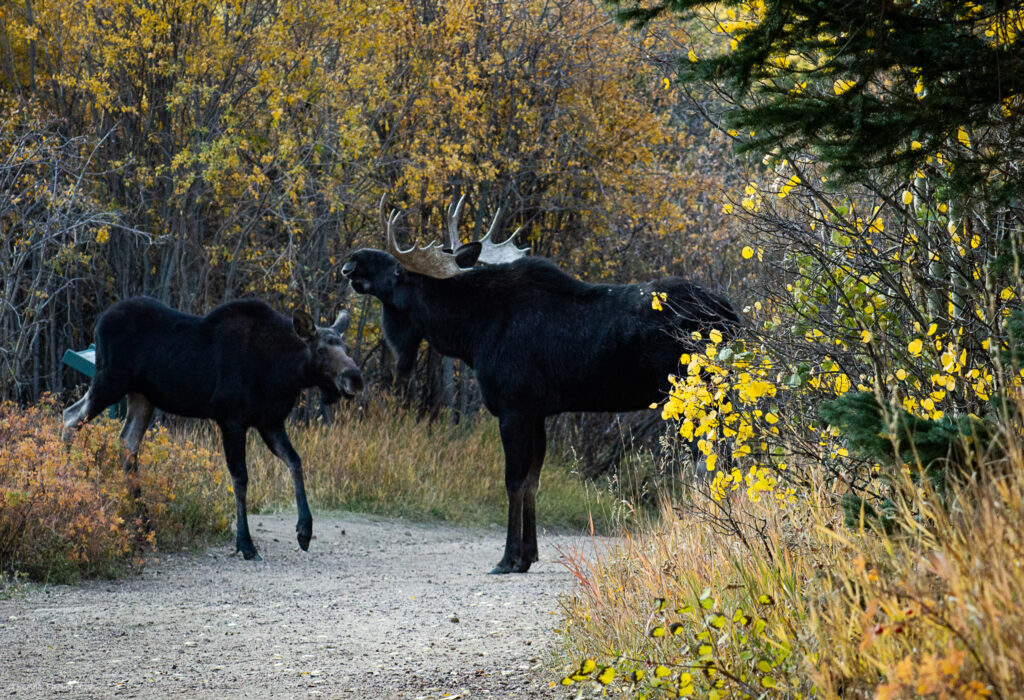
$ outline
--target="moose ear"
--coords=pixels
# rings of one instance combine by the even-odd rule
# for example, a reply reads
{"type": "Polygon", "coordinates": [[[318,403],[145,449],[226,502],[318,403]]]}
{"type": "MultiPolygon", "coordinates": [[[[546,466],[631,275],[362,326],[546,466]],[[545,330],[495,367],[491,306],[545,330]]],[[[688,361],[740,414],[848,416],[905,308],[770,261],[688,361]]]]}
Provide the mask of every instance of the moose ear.
{"type": "Polygon", "coordinates": [[[307,312],[299,310],[293,313],[293,326],[296,333],[300,338],[306,341],[312,340],[316,335],[316,329],[315,324],[312,318],[307,312]]]}
{"type": "Polygon", "coordinates": [[[343,309],[339,314],[331,328],[339,334],[343,334],[349,326],[350,322],[350,316],[347,309],[343,309]]]}
{"type": "Polygon", "coordinates": [[[478,241],[460,246],[455,252],[455,259],[456,263],[460,268],[465,269],[471,268],[477,261],[483,249],[482,244],[478,241]]]}

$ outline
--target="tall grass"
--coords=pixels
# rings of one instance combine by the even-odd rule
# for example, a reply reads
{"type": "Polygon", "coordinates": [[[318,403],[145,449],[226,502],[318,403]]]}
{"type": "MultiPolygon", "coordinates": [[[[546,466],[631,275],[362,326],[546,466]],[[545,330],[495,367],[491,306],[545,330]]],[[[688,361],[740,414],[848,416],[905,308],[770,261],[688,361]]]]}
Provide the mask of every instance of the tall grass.
{"type": "Polygon", "coordinates": [[[620,549],[592,561],[575,563],[579,586],[564,602],[565,621],[558,661],[567,673],[566,682],[607,690],[596,678],[602,673],[610,688],[659,696],[873,697],[1018,698],[1024,683],[1024,461],[1018,437],[1006,459],[989,465],[987,472],[943,495],[906,481],[896,526],[890,533],[844,527],[834,502],[836,484],[818,479],[798,502],[781,509],[734,496],[732,525],[751,535],[745,542],[693,515],[665,505],[665,519],[624,538],[620,549]]]}
{"type": "MultiPolygon", "coordinates": [[[[453,425],[443,418],[433,422],[417,419],[414,412],[400,408],[393,399],[381,399],[361,408],[355,405],[342,405],[331,424],[294,425],[288,428],[294,445],[303,460],[306,488],[313,510],[345,510],[474,525],[505,524],[507,503],[504,481],[504,457],[496,420],[486,414],[477,414],[467,424],[453,425]]],[[[601,532],[630,517],[622,505],[635,499],[629,479],[597,484],[582,479],[571,463],[550,461],[542,472],[537,504],[539,525],[557,528],[579,528],[593,526],[601,532]]],[[[264,447],[256,434],[251,434],[248,448],[250,473],[249,501],[253,509],[294,508],[292,483],[286,466],[264,447]]]]}

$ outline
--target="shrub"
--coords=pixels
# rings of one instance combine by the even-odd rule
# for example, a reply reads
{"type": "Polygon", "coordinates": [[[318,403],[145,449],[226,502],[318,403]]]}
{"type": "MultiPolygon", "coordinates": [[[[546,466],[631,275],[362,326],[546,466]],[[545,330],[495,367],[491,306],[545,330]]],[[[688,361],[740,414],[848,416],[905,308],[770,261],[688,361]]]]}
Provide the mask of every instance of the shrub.
{"type": "Polygon", "coordinates": [[[568,684],[659,697],[706,696],[890,698],[899,697],[958,698],[1015,697],[1024,680],[1024,643],[1018,631],[1024,622],[1024,584],[1018,555],[1024,524],[1024,456],[1019,432],[1001,437],[1007,453],[984,461],[973,476],[945,483],[940,495],[930,480],[913,477],[910,468],[895,475],[886,528],[872,527],[864,512],[853,531],[843,524],[833,496],[837,487],[824,469],[808,470],[815,477],[799,499],[781,510],[774,500],[752,502],[743,493],[728,493],[721,501],[732,505],[730,531],[711,528],[678,508],[660,525],[626,537],[618,551],[574,568],[581,585],[564,601],[565,623],[560,659],[568,684]]]}
{"type": "Polygon", "coordinates": [[[103,418],[83,427],[69,446],[61,440],[61,425],[54,401],[50,397],[37,405],[22,409],[10,403],[0,404],[0,570],[12,574],[18,571],[38,581],[69,582],[83,576],[114,576],[142,566],[154,546],[186,546],[204,538],[226,534],[230,504],[218,484],[224,467],[205,450],[186,443],[172,443],[165,428],[158,428],[145,441],[139,456],[141,497],[138,503],[129,497],[129,482],[122,468],[122,452],[115,423],[103,418]],[[152,532],[144,526],[144,516],[148,517],[152,532]]]}

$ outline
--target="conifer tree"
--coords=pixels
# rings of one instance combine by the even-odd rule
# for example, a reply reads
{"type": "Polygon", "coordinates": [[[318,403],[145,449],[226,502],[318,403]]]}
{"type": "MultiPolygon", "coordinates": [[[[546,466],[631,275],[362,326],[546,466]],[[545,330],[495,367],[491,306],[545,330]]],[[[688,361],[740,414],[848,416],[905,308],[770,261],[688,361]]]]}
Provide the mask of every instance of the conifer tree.
{"type": "Polygon", "coordinates": [[[866,2],[830,2],[823,0],[759,0],[712,2],[705,0],[662,0],[653,4],[634,0],[611,0],[620,19],[639,27],[669,12],[685,20],[707,23],[728,36],[730,48],[716,55],[683,57],[678,66],[683,81],[719,84],[735,101],[725,120],[738,134],[740,150],[784,158],[800,152],[814,151],[838,182],[856,181],[885,172],[903,177],[926,164],[929,155],[960,141],[951,186],[964,192],[984,181],[996,186],[989,194],[999,199],[1020,195],[1023,183],[1015,165],[1024,149],[1021,119],[1005,119],[1024,110],[1020,97],[1024,86],[1024,15],[1020,4],[997,0],[874,0],[866,2]],[[971,148],[972,136],[988,130],[1009,128],[1009,133],[998,134],[999,152],[971,148]]]}

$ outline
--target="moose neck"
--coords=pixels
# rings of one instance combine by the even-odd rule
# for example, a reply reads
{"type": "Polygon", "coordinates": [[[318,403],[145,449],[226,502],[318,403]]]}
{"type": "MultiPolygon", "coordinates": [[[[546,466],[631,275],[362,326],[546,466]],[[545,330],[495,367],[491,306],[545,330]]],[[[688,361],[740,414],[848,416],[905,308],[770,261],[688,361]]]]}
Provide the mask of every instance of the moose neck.
{"type": "Polygon", "coordinates": [[[394,295],[393,307],[402,314],[418,335],[443,354],[460,359],[472,364],[475,350],[472,340],[480,335],[471,331],[471,327],[489,322],[486,315],[479,310],[486,305],[480,297],[467,296],[458,277],[442,279],[437,279],[409,272],[407,283],[400,294],[394,295]]]}

